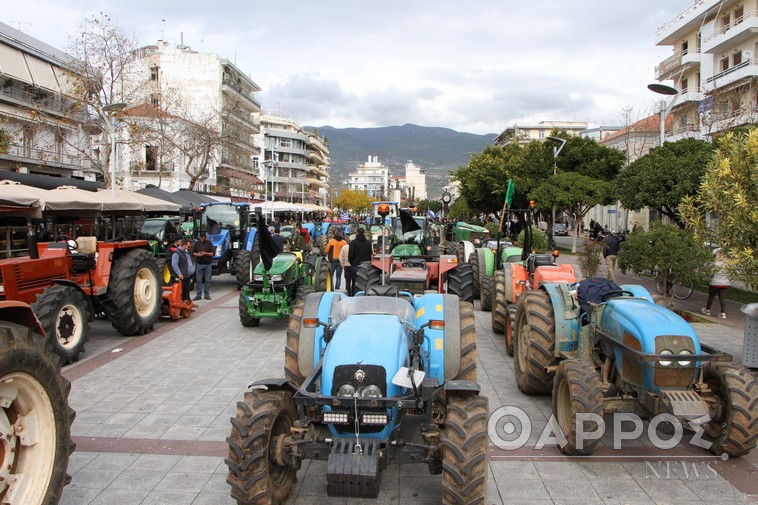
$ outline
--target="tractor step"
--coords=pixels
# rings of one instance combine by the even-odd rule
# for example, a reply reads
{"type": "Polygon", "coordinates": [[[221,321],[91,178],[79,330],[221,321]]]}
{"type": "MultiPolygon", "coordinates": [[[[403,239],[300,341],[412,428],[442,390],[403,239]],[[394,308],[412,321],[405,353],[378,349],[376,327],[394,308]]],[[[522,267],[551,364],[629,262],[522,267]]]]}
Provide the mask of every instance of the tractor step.
{"type": "Polygon", "coordinates": [[[381,480],[380,443],[377,439],[359,438],[357,442],[355,438],[338,438],[334,442],[327,464],[327,492],[329,496],[342,496],[368,498],[374,498],[378,497],[381,480]]]}
{"type": "Polygon", "coordinates": [[[708,405],[696,392],[684,390],[672,390],[668,391],[661,391],[659,398],[659,413],[670,413],[677,418],[685,421],[698,418],[709,413],[708,405]]]}

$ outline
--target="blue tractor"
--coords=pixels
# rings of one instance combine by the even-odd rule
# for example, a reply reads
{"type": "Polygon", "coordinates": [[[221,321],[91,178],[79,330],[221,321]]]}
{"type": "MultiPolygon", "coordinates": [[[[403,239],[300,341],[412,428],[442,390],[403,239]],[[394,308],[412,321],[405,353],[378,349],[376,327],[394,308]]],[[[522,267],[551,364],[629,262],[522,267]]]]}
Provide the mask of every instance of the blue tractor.
{"type": "Polygon", "coordinates": [[[488,450],[488,399],[480,394],[476,380],[477,354],[473,306],[452,295],[432,294],[414,297],[391,286],[374,286],[366,294],[348,298],[337,292],[314,293],[292,309],[286,338],[284,378],[256,381],[238,404],[229,438],[228,481],[237,504],[279,504],[286,501],[304,459],[327,460],[326,485],[329,496],[378,497],[383,469],[390,463],[425,463],[433,474],[442,474],[443,503],[485,503],[488,450]]]}
{"type": "Polygon", "coordinates": [[[564,453],[575,455],[592,454],[597,448],[600,439],[578,440],[578,429],[584,433],[593,431],[593,426],[579,426],[584,415],[599,416],[614,412],[635,413],[643,419],[666,413],[678,420],[674,427],[693,431],[709,444],[709,450],[717,455],[742,456],[754,448],[758,439],[758,383],[747,369],[731,361],[731,357],[701,343],[692,326],[674,312],[655,303],[645,287],[634,285],[618,286],[604,278],[590,278],[575,284],[545,283],[539,289],[526,291],[519,299],[516,312],[514,346],[515,376],[519,390],[529,394],[552,394],[553,413],[567,441],[561,448],[564,453]]]}
{"type": "Polygon", "coordinates": [[[195,209],[194,220],[194,234],[197,239],[201,231],[205,231],[209,240],[215,248],[212,266],[213,275],[225,273],[230,273],[236,277],[237,290],[250,282],[253,270],[260,260],[259,245],[255,239],[257,231],[255,226],[251,225],[249,204],[244,202],[215,202],[201,204],[195,209]]]}

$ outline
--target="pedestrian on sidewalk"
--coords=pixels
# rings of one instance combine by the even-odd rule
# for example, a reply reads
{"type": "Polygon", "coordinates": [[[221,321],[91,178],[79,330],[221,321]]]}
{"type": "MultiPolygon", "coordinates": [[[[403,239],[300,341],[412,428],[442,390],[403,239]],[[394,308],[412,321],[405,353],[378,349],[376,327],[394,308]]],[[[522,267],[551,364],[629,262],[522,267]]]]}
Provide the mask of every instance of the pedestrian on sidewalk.
{"type": "Polygon", "coordinates": [[[210,286],[212,275],[212,259],[214,252],[214,247],[211,241],[207,240],[207,233],[201,230],[199,238],[194,245],[192,255],[195,261],[196,266],[195,275],[195,288],[196,294],[193,300],[200,300],[203,293],[206,300],[210,300],[210,286]]]}
{"type": "Polygon", "coordinates": [[[340,261],[340,252],[347,244],[340,233],[337,233],[327,244],[325,253],[330,262],[330,273],[332,277],[332,284],[336,289],[340,289],[342,273],[342,267],[340,261]]]}
{"type": "Polygon", "coordinates": [[[607,270],[607,278],[613,282],[615,282],[615,272],[621,241],[614,233],[609,233],[603,240],[603,256],[605,259],[607,270]]]}
{"type": "Polygon", "coordinates": [[[180,240],[175,252],[172,256],[171,261],[172,271],[182,284],[182,301],[190,301],[190,285],[192,276],[195,271],[195,264],[190,255],[187,251],[190,247],[192,242],[189,240],[180,240]]]}
{"type": "Polygon", "coordinates": [[[341,248],[339,255],[339,262],[341,266],[344,271],[346,290],[348,296],[352,296],[351,285],[351,266],[349,262],[349,247],[350,246],[346,245],[341,248]]]}
{"type": "Polygon", "coordinates": [[[350,242],[348,256],[348,260],[351,266],[351,280],[349,292],[354,295],[356,291],[355,283],[356,279],[356,272],[362,262],[370,262],[372,257],[372,247],[371,242],[366,239],[364,228],[359,228],[356,233],[356,237],[350,242]]]}
{"type": "Polygon", "coordinates": [[[710,309],[716,297],[718,295],[721,311],[718,317],[724,319],[726,318],[726,299],[725,295],[726,291],[730,286],[730,280],[725,268],[726,259],[720,249],[715,250],[716,257],[714,266],[715,270],[714,274],[709,284],[708,300],[705,308],[701,309],[702,313],[709,316],[711,315],[710,309]]]}

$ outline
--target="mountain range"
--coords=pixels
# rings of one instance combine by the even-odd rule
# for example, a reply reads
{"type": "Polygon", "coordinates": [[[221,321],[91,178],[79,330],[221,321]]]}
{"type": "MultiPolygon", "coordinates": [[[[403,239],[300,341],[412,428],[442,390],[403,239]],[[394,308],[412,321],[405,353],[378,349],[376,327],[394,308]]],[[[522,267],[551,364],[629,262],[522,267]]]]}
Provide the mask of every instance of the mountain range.
{"type": "Polygon", "coordinates": [[[439,196],[443,187],[448,183],[449,173],[468,163],[472,154],[481,153],[487,144],[492,144],[497,135],[493,133],[483,135],[459,132],[451,129],[436,127],[426,127],[410,124],[399,126],[369,128],[336,128],[329,126],[312,127],[308,125],[305,129],[317,132],[321,137],[325,138],[330,150],[331,172],[331,185],[334,189],[346,186],[348,174],[367,161],[369,156],[378,156],[379,162],[388,167],[392,175],[404,175],[404,166],[409,160],[426,172],[428,198],[435,198],[439,196]]]}

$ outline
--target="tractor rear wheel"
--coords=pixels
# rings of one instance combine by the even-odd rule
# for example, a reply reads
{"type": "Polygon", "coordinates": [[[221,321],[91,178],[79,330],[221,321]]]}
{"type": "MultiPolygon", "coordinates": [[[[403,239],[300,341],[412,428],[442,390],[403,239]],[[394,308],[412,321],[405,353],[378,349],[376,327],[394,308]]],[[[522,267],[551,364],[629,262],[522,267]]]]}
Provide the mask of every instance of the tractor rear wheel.
{"type": "Polygon", "coordinates": [[[111,269],[107,293],[112,303],[112,309],[108,315],[114,328],[124,336],[142,335],[151,331],[160,314],[162,299],[162,288],[159,275],[154,257],[146,250],[131,250],[116,258],[111,269]]]}
{"type": "Polygon", "coordinates": [[[552,304],[548,294],[540,290],[532,290],[524,293],[520,298],[517,306],[516,321],[516,334],[513,339],[515,360],[515,376],[518,387],[524,394],[548,394],[552,391],[554,372],[546,372],[545,368],[554,364],[555,326],[555,320],[552,304]]]}
{"type": "Polygon", "coordinates": [[[468,262],[468,258],[465,257],[465,244],[461,241],[457,241],[455,248],[455,253],[459,264],[464,264],[468,262]]]}
{"type": "Polygon", "coordinates": [[[87,301],[82,293],[76,287],[61,285],[53,285],[38,295],[36,301],[30,305],[43,327],[54,352],[59,355],[66,364],[77,361],[80,353],[84,351],[85,343],[88,339],[89,327],[89,314],[87,301]]]}
{"type": "MultiPolygon", "coordinates": [[[[591,363],[584,361],[571,359],[562,361],[558,366],[553,387],[552,406],[553,413],[568,443],[560,448],[563,453],[571,455],[589,455],[595,452],[601,439],[581,440],[583,447],[577,447],[577,422],[582,423],[581,419],[577,420],[577,414],[595,414],[602,420],[603,412],[603,386],[599,375],[591,363]]],[[[594,433],[598,428],[598,422],[591,418],[586,420],[583,429],[588,433],[594,433]]]]}
{"type": "Polygon", "coordinates": [[[758,440],[758,382],[746,368],[736,363],[718,362],[712,362],[705,365],[704,370],[704,381],[709,387],[721,406],[720,415],[717,419],[713,419],[705,425],[705,438],[713,443],[709,450],[716,455],[726,454],[730,456],[741,456],[746,454],[755,447],[758,440]]]}
{"type": "Polygon", "coordinates": [[[473,295],[474,299],[479,299],[481,290],[480,260],[479,253],[478,255],[479,250],[477,248],[471,256],[469,264],[471,265],[473,274],[474,281],[473,286],[473,295]]]}
{"type": "Polygon", "coordinates": [[[516,319],[516,307],[514,304],[510,304],[507,308],[506,312],[507,314],[506,322],[505,335],[506,352],[508,356],[513,357],[514,353],[514,338],[516,319]]]}
{"type": "Polygon", "coordinates": [[[369,262],[363,262],[358,265],[356,270],[351,273],[355,276],[355,292],[363,291],[365,292],[370,286],[381,284],[381,270],[375,267],[369,262]]]}
{"type": "Polygon", "coordinates": [[[247,299],[245,294],[245,290],[240,292],[239,299],[239,315],[241,324],[245,327],[255,327],[259,326],[260,322],[260,318],[255,318],[249,314],[248,309],[247,299]]]}
{"type": "Polygon", "coordinates": [[[227,480],[231,487],[231,496],[241,505],[265,505],[283,504],[289,495],[296,480],[296,469],[280,464],[280,459],[273,448],[279,445],[283,439],[290,436],[290,431],[297,417],[292,393],[288,391],[253,390],[245,392],[243,401],[238,402],[236,416],[231,419],[232,427],[228,441],[229,451],[226,463],[229,468],[227,480]]]}
{"type": "Polygon", "coordinates": [[[299,357],[300,337],[301,326],[304,306],[302,301],[292,308],[286,333],[285,356],[285,364],[284,368],[285,378],[300,386],[306,377],[301,373],[298,362],[299,357]]]}
{"type": "Polygon", "coordinates": [[[332,291],[332,281],[330,269],[330,264],[326,257],[320,257],[318,260],[318,265],[316,274],[315,291],[321,292],[332,291]]]}
{"type": "Polygon", "coordinates": [[[492,301],[491,314],[491,325],[493,332],[501,334],[505,332],[507,321],[507,303],[505,291],[505,278],[502,270],[496,270],[494,276],[494,293],[492,301]]]}
{"type": "Polygon", "coordinates": [[[476,395],[469,396],[451,396],[447,402],[445,427],[441,434],[442,454],[442,476],[443,504],[485,504],[488,466],[488,443],[487,428],[489,412],[487,397],[476,395]]]}
{"type": "Polygon", "coordinates": [[[485,275],[482,281],[481,289],[480,294],[481,302],[480,306],[482,311],[488,312],[492,310],[493,302],[493,284],[494,278],[491,276],[487,276],[485,275]]]}
{"type": "Polygon", "coordinates": [[[296,293],[296,299],[297,303],[302,303],[308,295],[314,292],[314,290],[312,286],[303,282],[297,286],[296,293]]]}
{"type": "Polygon", "coordinates": [[[66,474],[69,457],[75,447],[70,437],[71,425],[76,414],[68,405],[70,382],[60,375],[60,359],[51,352],[50,346],[43,336],[35,333],[25,326],[0,320],[0,387],[0,417],[3,421],[3,443],[0,447],[0,494],[14,503],[35,505],[58,503],[64,487],[70,479],[66,474]]]}
{"type": "Polygon", "coordinates": [[[320,257],[321,256],[326,256],[326,248],[328,241],[328,239],[326,235],[320,235],[315,241],[315,246],[318,248],[320,257]]]}
{"type": "Polygon", "coordinates": [[[472,304],[460,301],[459,306],[460,338],[460,361],[459,370],[454,380],[477,381],[477,361],[478,355],[475,322],[474,309],[472,304]]]}
{"type": "Polygon", "coordinates": [[[474,297],[473,291],[474,279],[473,271],[470,264],[460,264],[447,272],[447,293],[456,295],[463,301],[473,303],[474,297]]]}

